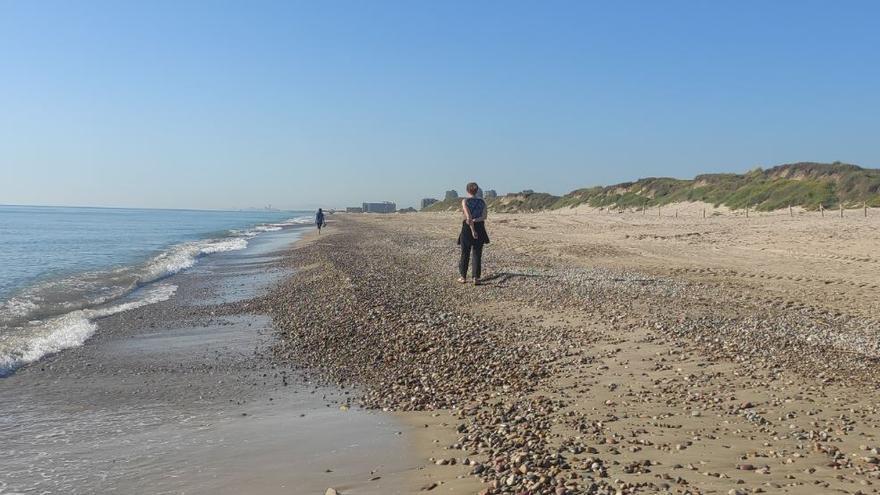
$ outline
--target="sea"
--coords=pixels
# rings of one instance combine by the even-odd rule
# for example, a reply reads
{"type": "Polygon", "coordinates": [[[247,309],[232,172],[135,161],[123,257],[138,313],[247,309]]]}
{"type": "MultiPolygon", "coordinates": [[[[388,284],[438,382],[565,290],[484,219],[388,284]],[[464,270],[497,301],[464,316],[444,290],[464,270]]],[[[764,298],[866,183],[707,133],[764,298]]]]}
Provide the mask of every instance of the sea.
{"type": "Polygon", "coordinates": [[[204,257],[217,253],[245,249],[249,241],[262,234],[313,221],[312,212],[264,210],[224,211],[22,206],[0,206],[0,377],[8,375],[20,367],[50,354],[83,344],[98,329],[95,320],[126,310],[166,300],[174,294],[177,287],[165,281],[170,276],[194,266],[204,257]]]}

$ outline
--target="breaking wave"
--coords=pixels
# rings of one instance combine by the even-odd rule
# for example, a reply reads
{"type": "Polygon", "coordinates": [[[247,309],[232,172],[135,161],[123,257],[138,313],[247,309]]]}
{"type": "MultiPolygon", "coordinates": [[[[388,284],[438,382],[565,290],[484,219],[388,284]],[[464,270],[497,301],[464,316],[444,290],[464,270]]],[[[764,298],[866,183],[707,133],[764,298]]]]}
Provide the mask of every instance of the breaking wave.
{"type": "Polygon", "coordinates": [[[74,311],[42,321],[33,321],[24,326],[13,329],[6,329],[0,336],[0,376],[6,375],[22,365],[36,361],[46,355],[56,353],[69,348],[82,345],[87,339],[93,335],[97,327],[94,320],[128,310],[170,299],[178,287],[171,284],[157,284],[157,285],[143,289],[134,300],[110,306],[93,309],[83,309],[74,311]]]}
{"type": "Polygon", "coordinates": [[[260,224],[245,230],[230,230],[223,237],[184,242],[171,246],[140,264],[75,274],[40,282],[20,290],[5,301],[0,301],[0,377],[22,365],[33,362],[46,355],[83,344],[96,330],[95,319],[168,299],[174,294],[177,286],[156,282],[194,266],[201,257],[211,254],[246,249],[249,239],[266,232],[279,231],[286,227],[310,223],[310,217],[296,217],[281,222],[260,224]]]}

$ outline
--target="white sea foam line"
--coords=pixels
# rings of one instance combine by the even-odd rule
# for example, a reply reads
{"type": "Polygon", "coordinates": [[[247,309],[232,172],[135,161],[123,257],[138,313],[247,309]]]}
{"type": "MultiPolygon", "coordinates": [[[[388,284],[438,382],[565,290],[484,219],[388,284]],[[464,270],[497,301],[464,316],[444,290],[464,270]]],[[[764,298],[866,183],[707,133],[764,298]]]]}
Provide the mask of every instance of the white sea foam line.
{"type": "Polygon", "coordinates": [[[280,222],[276,225],[284,226],[288,226],[302,224],[310,224],[314,219],[310,216],[299,216],[301,217],[296,217],[280,222]]]}
{"type": "Polygon", "coordinates": [[[288,219],[280,222],[257,225],[247,230],[242,230],[234,229],[229,231],[230,235],[248,238],[252,238],[262,233],[267,232],[279,231],[286,227],[297,225],[308,224],[312,221],[311,217],[305,216],[288,219]]]}
{"type": "Polygon", "coordinates": [[[0,302],[0,322],[24,318],[40,309],[44,304],[40,294],[44,291],[64,292],[69,293],[79,291],[83,292],[82,297],[74,300],[53,302],[57,307],[66,311],[72,311],[86,304],[93,305],[103,304],[124,295],[140,284],[152,282],[194,266],[201,255],[244,249],[248,244],[247,239],[242,237],[227,238],[188,242],[173,246],[148,261],[142,267],[132,267],[116,268],[106,272],[90,272],[49,282],[25,289],[22,293],[6,301],[0,302]],[[118,279],[109,283],[120,285],[111,291],[103,290],[98,285],[104,283],[106,274],[123,278],[126,271],[131,272],[131,278],[126,280],[118,279]],[[100,294],[88,296],[88,292],[93,292],[101,290],[100,294]]]}
{"type": "Polygon", "coordinates": [[[0,349],[0,375],[7,373],[22,365],[36,361],[45,356],[73,347],[81,346],[96,331],[97,327],[93,320],[169,299],[177,291],[177,286],[170,284],[161,284],[144,290],[140,299],[104,308],[78,310],[53,318],[28,329],[29,334],[6,344],[7,349],[0,349]]]}
{"type": "MultiPolygon", "coordinates": [[[[248,239],[256,236],[263,232],[280,230],[285,226],[310,222],[308,217],[296,217],[277,224],[260,225],[249,231],[229,231],[236,237],[189,242],[173,246],[166,251],[149,260],[144,267],[138,270],[140,274],[136,283],[148,283],[179,272],[195,265],[201,255],[244,249],[248,246],[248,239]]],[[[0,304],[0,319],[23,317],[39,308],[39,296],[33,295],[28,297],[13,298],[0,304]]],[[[53,283],[84,290],[92,289],[89,278],[72,277],[53,283]]],[[[102,304],[121,295],[135,286],[133,284],[127,288],[121,288],[122,293],[103,295],[89,300],[89,304],[102,304]]],[[[114,268],[109,273],[122,274],[131,267],[114,268]]],[[[61,304],[62,307],[71,308],[76,307],[78,303],[70,301],[61,304]]],[[[0,353],[0,373],[4,368],[4,355],[0,353]]],[[[78,312],[72,312],[57,318],[63,318],[78,312]]]]}
{"type": "Polygon", "coordinates": [[[0,305],[0,317],[21,317],[38,308],[37,304],[31,300],[14,297],[0,305]]]}
{"type": "Polygon", "coordinates": [[[193,266],[200,255],[244,249],[247,245],[247,239],[240,237],[219,240],[203,241],[197,241],[178,245],[155,257],[147,265],[145,278],[140,282],[147,282],[180,272],[180,271],[193,266]]]}

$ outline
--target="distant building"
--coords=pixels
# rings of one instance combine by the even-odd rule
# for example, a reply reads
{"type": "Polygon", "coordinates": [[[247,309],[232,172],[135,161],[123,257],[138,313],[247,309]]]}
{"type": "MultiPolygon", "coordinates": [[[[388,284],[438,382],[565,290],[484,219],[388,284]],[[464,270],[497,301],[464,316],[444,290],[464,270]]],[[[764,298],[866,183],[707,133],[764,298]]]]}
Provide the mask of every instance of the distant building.
{"type": "Polygon", "coordinates": [[[397,210],[395,202],[386,202],[372,203],[363,203],[362,208],[363,213],[393,213],[397,210]]]}
{"type": "Polygon", "coordinates": [[[459,198],[458,192],[455,190],[449,190],[445,192],[445,198],[446,200],[455,199],[459,198]]]}
{"type": "Polygon", "coordinates": [[[361,213],[363,212],[363,208],[361,207],[347,207],[345,211],[348,213],[361,213]]]}
{"type": "Polygon", "coordinates": [[[497,192],[493,189],[488,190],[484,191],[484,199],[493,199],[497,198],[497,192]]]}
{"type": "Polygon", "coordinates": [[[522,195],[529,195],[534,194],[534,190],[530,189],[526,189],[521,192],[522,195]]]}
{"type": "Polygon", "coordinates": [[[408,207],[408,208],[401,209],[396,212],[401,213],[414,213],[418,211],[416,209],[412,207],[408,207]]]}
{"type": "Polygon", "coordinates": [[[438,200],[434,198],[425,198],[421,200],[421,209],[424,209],[433,204],[438,202],[438,200]]]}

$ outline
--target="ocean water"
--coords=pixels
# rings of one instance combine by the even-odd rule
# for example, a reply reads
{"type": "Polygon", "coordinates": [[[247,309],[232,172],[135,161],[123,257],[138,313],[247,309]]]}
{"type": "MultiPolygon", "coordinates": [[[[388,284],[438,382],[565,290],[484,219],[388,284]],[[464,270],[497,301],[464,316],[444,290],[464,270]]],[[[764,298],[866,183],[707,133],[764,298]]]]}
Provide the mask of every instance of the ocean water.
{"type": "Polygon", "coordinates": [[[177,289],[164,278],[196,265],[201,257],[219,252],[244,249],[250,239],[264,232],[280,230],[286,226],[312,222],[311,212],[251,211],[218,211],[0,206],[0,377],[22,365],[39,360],[42,356],[81,344],[96,331],[95,319],[136,307],[168,299],[177,289]]]}

